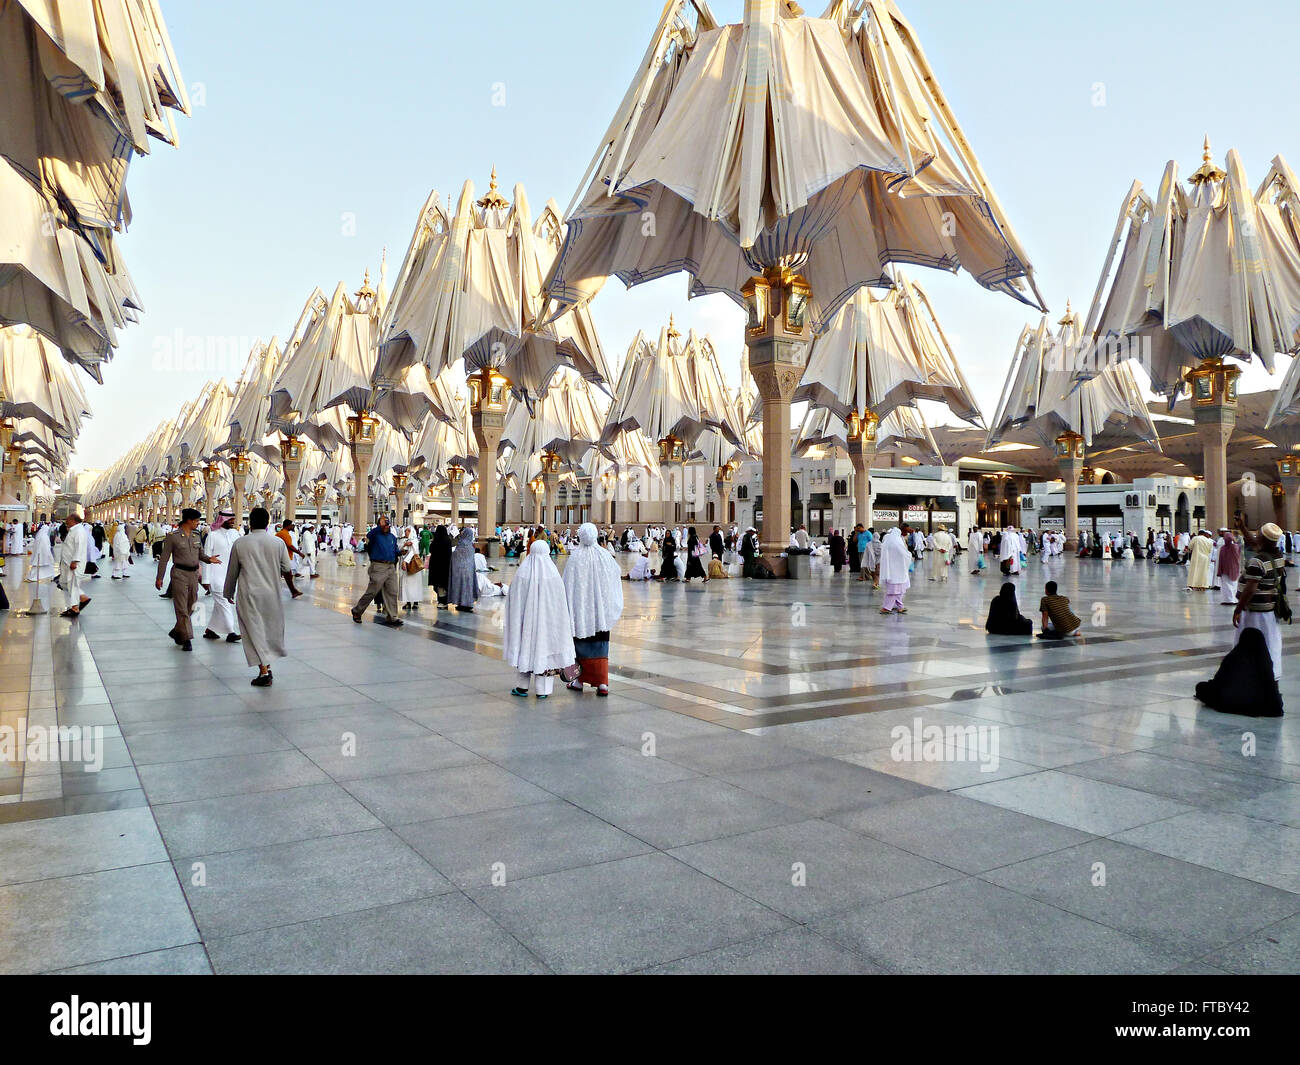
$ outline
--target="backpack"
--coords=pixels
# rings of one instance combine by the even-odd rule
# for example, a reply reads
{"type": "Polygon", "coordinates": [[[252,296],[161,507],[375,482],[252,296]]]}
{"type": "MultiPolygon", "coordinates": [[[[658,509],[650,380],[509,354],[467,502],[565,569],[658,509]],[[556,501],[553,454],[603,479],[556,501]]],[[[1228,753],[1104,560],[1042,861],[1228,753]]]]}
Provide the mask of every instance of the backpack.
{"type": "Polygon", "coordinates": [[[1285,566],[1285,560],[1280,557],[1271,564],[1277,573],[1277,580],[1274,613],[1279,621],[1291,624],[1293,615],[1286,594],[1287,590],[1285,566]]]}

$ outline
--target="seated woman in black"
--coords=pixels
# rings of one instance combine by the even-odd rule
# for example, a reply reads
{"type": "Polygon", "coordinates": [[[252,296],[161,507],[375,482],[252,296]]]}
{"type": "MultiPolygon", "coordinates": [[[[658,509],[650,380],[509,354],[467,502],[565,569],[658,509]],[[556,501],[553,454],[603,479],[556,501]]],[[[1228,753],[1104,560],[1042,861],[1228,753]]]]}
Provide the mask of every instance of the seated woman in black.
{"type": "Polygon", "coordinates": [[[986,624],[986,631],[991,634],[1025,636],[1031,635],[1033,631],[1033,622],[1020,614],[1014,584],[1008,582],[1003,584],[999,595],[992,600],[986,624]]]}
{"type": "Polygon", "coordinates": [[[1223,713],[1254,717],[1279,717],[1283,715],[1282,701],[1267,645],[1259,629],[1245,628],[1236,645],[1226,656],[1212,680],[1200,682],[1195,687],[1196,698],[1210,708],[1223,713]]]}

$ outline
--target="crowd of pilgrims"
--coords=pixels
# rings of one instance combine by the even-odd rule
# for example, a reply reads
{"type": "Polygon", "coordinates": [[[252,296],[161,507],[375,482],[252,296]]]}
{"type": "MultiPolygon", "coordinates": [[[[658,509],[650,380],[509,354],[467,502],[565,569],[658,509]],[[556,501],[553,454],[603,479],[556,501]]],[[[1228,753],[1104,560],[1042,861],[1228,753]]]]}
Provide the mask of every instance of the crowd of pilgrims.
{"type": "MultiPolygon", "coordinates": [[[[554,675],[561,675],[575,692],[587,684],[607,695],[609,629],[622,611],[621,581],[681,581],[773,577],[772,561],[763,555],[756,529],[716,525],[702,538],[696,526],[649,525],[617,531],[585,523],[576,530],[502,526],[495,529],[505,557],[523,560],[510,587],[497,580],[470,527],[441,524],[394,528],[400,582],[397,603],[375,598],[379,613],[395,623],[397,612],[417,611],[432,587],[437,606],[470,613],[481,598],[506,597],[506,659],[521,671],[514,695],[549,696],[554,675]],[[615,558],[620,551],[633,557],[625,575],[615,558]],[[553,560],[567,555],[563,578],[553,560]]],[[[1079,531],[1076,550],[1078,558],[1143,559],[1154,565],[1185,565],[1188,591],[1219,590],[1222,605],[1233,605],[1237,640],[1214,680],[1197,685],[1197,697],[1215,709],[1258,716],[1280,716],[1281,637],[1278,620],[1290,622],[1285,580],[1286,554],[1300,553],[1300,532],[1287,533],[1272,524],[1255,533],[1240,529],[1173,533],[1148,529],[1147,534],[1079,531]],[[1249,594],[1239,597],[1242,579],[1249,594]]],[[[962,543],[941,524],[928,534],[905,524],[879,533],[860,524],[850,530],[832,530],[822,544],[802,525],[792,531],[785,555],[808,555],[812,570],[844,571],[884,592],[881,614],[906,614],[905,596],[918,569],[931,581],[945,581],[962,552],[969,554],[972,574],[981,574],[994,556],[1003,576],[1018,576],[1034,554],[1046,564],[1066,550],[1064,533],[1025,529],[971,530],[962,543]]],[[[130,578],[129,568],[148,551],[156,559],[172,526],[165,522],[49,520],[34,523],[10,522],[2,526],[4,556],[28,556],[25,579],[36,584],[51,580],[69,600],[63,617],[77,617],[89,604],[88,581],[101,578],[105,559],[113,581],[130,578]]],[[[295,576],[318,577],[317,553],[331,550],[341,566],[353,566],[368,542],[349,523],[325,522],[283,522],[275,533],[284,543],[292,564],[283,577],[293,598],[299,597],[295,576]]],[[[199,583],[215,601],[205,638],[239,642],[233,606],[221,596],[225,563],[200,564],[199,583]]],[[[1040,638],[1065,639],[1079,634],[1082,624],[1054,581],[1047,581],[1039,604],[1040,638]]],[[[1021,614],[1015,583],[1006,581],[991,602],[985,627],[989,635],[1033,636],[1034,622],[1021,614]]],[[[227,513],[197,531],[210,556],[246,532],[227,513]]],[[[0,610],[10,606],[0,586],[0,610]]]]}

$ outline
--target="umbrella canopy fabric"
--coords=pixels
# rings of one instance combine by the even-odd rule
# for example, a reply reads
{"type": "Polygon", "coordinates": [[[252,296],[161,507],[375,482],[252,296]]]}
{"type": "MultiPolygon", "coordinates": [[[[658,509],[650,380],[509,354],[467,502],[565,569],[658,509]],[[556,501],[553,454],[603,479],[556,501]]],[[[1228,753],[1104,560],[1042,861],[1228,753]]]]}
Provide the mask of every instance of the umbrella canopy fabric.
{"type": "Polygon", "coordinates": [[[78,436],[83,416],[90,416],[91,410],[80,382],[70,373],[56,346],[48,339],[29,327],[22,325],[0,328],[0,418],[32,419],[46,426],[65,440],[72,441],[78,436]]]}
{"type": "Polygon", "coordinates": [[[611,376],[591,316],[584,308],[539,326],[543,281],[558,254],[565,232],[556,205],[550,200],[534,225],[523,185],[515,185],[512,204],[496,188],[495,172],[487,194],[475,201],[473,182],[465,181],[454,217],[447,219],[434,192],[425,203],[405,259],[385,324],[376,373],[383,382],[396,381],[413,363],[422,363],[434,377],[463,358],[467,373],[490,367],[508,378],[516,396],[530,403],[543,391],[558,367],[568,366],[593,383],[604,384],[611,376]]]}
{"type": "Polygon", "coordinates": [[[1094,436],[1108,429],[1141,441],[1159,451],[1159,436],[1130,365],[1125,361],[1116,362],[1088,379],[1077,367],[1088,362],[1087,354],[1094,349],[1090,339],[1083,335],[1069,306],[1054,336],[1045,314],[1036,327],[1026,326],[1021,332],[996,416],[990,428],[985,447],[991,448],[1017,430],[1025,430],[1044,446],[1051,447],[1055,439],[1065,433],[1077,433],[1091,447],[1094,436]]]}
{"type": "MultiPolygon", "coordinates": [[[[926,463],[932,462],[943,463],[941,452],[919,408],[899,405],[881,420],[877,432],[876,452],[893,451],[926,463]]],[[[844,422],[834,411],[827,408],[809,407],[796,435],[795,454],[803,455],[817,447],[835,447],[846,450],[848,445],[848,429],[844,422]]]]}
{"type": "Polygon", "coordinates": [[[587,454],[601,439],[608,399],[583,378],[572,372],[564,372],[555,376],[550,385],[530,410],[526,403],[517,403],[507,415],[501,445],[514,450],[510,470],[524,480],[529,480],[540,471],[539,456],[548,451],[559,455],[564,466],[571,470],[580,470],[587,454]]]}
{"type": "Polygon", "coordinates": [[[1281,156],[1276,157],[1264,183],[1252,194],[1239,153],[1229,150],[1223,170],[1213,164],[1207,138],[1201,167],[1190,176],[1188,190],[1179,183],[1177,163],[1169,161],[1154,199],[1135,181],[1124,201],[1084,330],[1102,341],[1133,338],[1137,343],[1116,346],[1118,358],[1140,358],[1149,372],[1154,392],[1177,399],[1185,373],[1207,359],[1230,357],[1246,361],[1256,356],[1271,374],[1275,353],[1300,350],[1300,230],[1296,213],[1300,205],[1295,177],[1281,156]]]}
{"type": "Polygon", "coordinates": [[[671,322],[660,331],[657,344],[652,345],[642,332],[638,332],[628,350],[601,436],[602,448],[626,434],[639,432],[646,444],[651,446],[668,437],[676,437],[692,450],[706,429],[722,433],[737,449],[741,447],[745,430],[728,394],[711,341],[690,330],[684,341],[671,322]]]}
{"type": "Polygon", "coordinates": [[[261,441],[267,430],[267,419],[270,407],[270,391],[277,374],[282,352],[278,338],[272,337],[268,343],[257,342],[253,347],[235,388],[228,418],[229,437],[216,450],[220,452],[247,450],[261,441]]]}
{"type": "Polygon", "coordinates": [[[840,310],[828,329],[814,340],[804,375],[794,399],[832,410],[843,422],[854,412],[873,412],[882,419],[898,407],[913,405],[918,398],[943,403],[960,418],[982,426],[981,412],[923,290],[899,271],[892,289],[878,297],[862,289],[840,310]]]}
{"type": "Polygon", "coordinates": [[[0,96],[6,103],[0,118],[0,244],[0,322],[27,322],[59,345],[68,360],[82,364],[95,378],[118,342],[117,331],[142,308],[113,241],[131,220],[124,182],[131,157],[149,152],[149,140],[177,143],[171,111],[189,112],[184,86],[156,0],[15,0],[0,6],[0,96]]]}
{"type": "Polygon", "coordinates": [[[719,26],[702,0],[669,0],[635,79],[599,145],[569,212],[567,238],[546,287],[558,307],[587,304],[612,274],[630,286],[683,270],[691,276],[690,295],[722,291],[741,304],[741,287],[750,276],[781,265],[802,273],[813,289],[810,314],[817,333],[828,326],[837,309],[862,285],[888,285],[887,264],[909,263],[970,272],[980,284],[1042,307],[1033,285],[1031,266],[953,115],[913,31],[891,0],[835,0],[821,18],[805,18],[789,0],[746,0],[743,24],[719,26]]]}

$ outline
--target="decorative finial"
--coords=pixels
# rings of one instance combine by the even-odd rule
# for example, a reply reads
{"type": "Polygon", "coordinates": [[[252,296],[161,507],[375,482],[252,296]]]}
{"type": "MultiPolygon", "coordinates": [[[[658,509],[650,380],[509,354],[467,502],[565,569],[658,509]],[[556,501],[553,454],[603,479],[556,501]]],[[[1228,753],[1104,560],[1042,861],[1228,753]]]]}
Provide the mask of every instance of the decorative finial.
{"type": "Polygon", "coordinates": [[[1203,145],[1203,160],[1201,165],[1188,179],[1192,185],[1199,185],[1208,181],[1214,182],[1221,181],[1226,177],[1226,172],[1214,165],[1212,161],[1212,155],[1209,136],[1206,134],[1203,145]]]}
{"type": "Polygon", "coordinates": [[[368,267],[364,272],[363,283],[361,287],[357,292],[355,296],[356,303],[368,298],[374,299],[375,293],[370,284],[369,278],[368,267]]]}
{"type": "Polygon", "coordinates": [[[494,165],[491,172],[489,191],[477,202],[477,206],[485,209],[492,208],[509,208],[509,202],[498,192],[497,179],[497,173],[494,165]]]}
{"type": "Polygon", "coordinates": [[[1058,325],[1064,326],[1074,323],[1075,319],[1072,310],[1070,301],[1067,297],[1067,303],[1064,315],[1058,322],[1058,325]]]}
{"type": "Polygon", "coordinates": [[[681,334],[675,327],[673,315],[670,312],[670,317],[667,332],[668,339],[674,339],[679,338],[681,334]]]}

